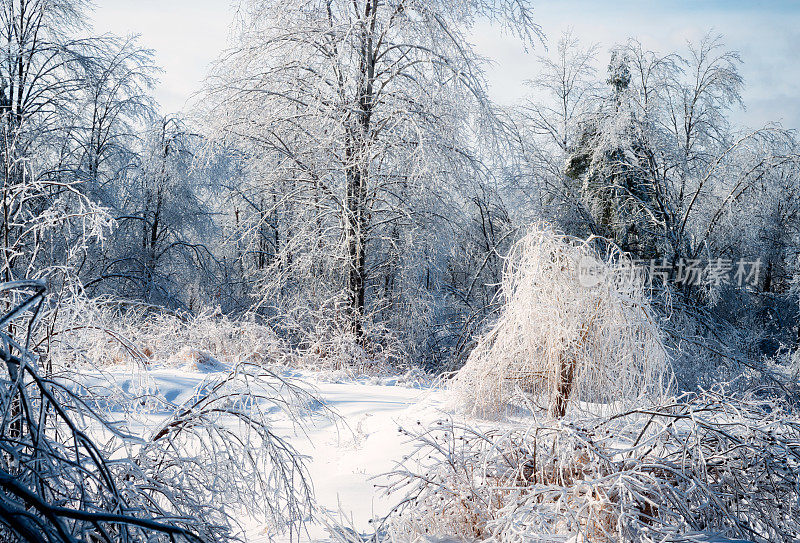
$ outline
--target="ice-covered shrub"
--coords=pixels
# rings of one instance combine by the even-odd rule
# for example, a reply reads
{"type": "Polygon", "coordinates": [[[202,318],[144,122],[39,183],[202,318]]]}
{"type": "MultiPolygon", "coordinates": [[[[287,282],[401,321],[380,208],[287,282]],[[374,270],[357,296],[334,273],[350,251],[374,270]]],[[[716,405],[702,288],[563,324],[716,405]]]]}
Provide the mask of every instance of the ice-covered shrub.
{"type": "Polygon", "coordinates": [[[294,356],[291,362],[302,367],[351,376],[373,376],[394,373],[408,366],[408,358],[396,333],[374,319],[374,314],[363,315],[361,336],[357,336],[353,329],[352,320],[346,305],[346,299],[334,297],[325,302],[301,311],[288,312],[285,318],[281,320],[281,326],[292,338],[294,356]]]}
{"type": "MultiPolygon", "coordinates": [[[[143,386],[117,387],[99,377],[87,384],[57,366],[40,373],[37,361],[17,338],[24,331],[10,322],[43,300],[43,285],[35,282],[0,283],[0,290],[35,290],[33,294],[0,319],[0,353],[5,371],[0,371],[0,540],[50,543],[140,541],[209,542],[242,540],[242,518],[257,519],[275,534],[287,532],[292,540],[299,536],[299,528],[311,511],[311,485],[303,459],[288,441],[273,431],[273,414],[279,412],[296,424],[309,409],[323,409],[316,398],[302,388],[255,363],[239,362],[228,371],[217,371],[201,383],[189,398],[178,404],[143,386]]],[[[120,339],[116,343],[132,350],[131,344],[120,339]]]]}
{"type": "MultiPolygon", "coordinates": [[[[28,350],[29,330],[20,324],[26,311],[31,310],[37,315],[43,298],[44,284],[33,281],[0,283],[4,306],[12,308],[0,318],[0,350],[3,368],[0,372],[0,540],[11,543],[71,543],[79,541],[112,543],[117,541],[188,542],[199,543],[217,539],[204,534],[205,520],[189,511],[177,516],[163,500],[154,500],[149,487],[137,485],[119,475],[118,467],[126,462],[111,459],[108,451],[85,432],[87,420],[102,428],[118,442],[137,443],[136,439],[102,417],[79,397],[66,388],[40,374],[35,359],[28,350]]],[[[181,489],[174,489],[174,495],[181,496],[181,489]]],[[[35,317],[27,324],[33,327],[35,317]]]]}
{"type": "Polygon", "coordinates": [[[537,226],[514,246],[506,261],[502,285],[503,309],[496,323],[480,340],[456,378],[453,387],[456,400],[474,414],[487,417],[501,416],[513,408],[513,398],[520,392],[526,402],[547,407],[554,417],[564,416],[569,402],[617,402],[649,396],[657,397],[664,391],[668,362],[658,325],[652,313],[644,287],[644,279],[625,255],[612,246],[604,255],[597,248],[597,239],[582,240],[559,234],[547,226],[537,226]]]}
{"type": "Polygon", "coordinates": [[[388,479],[387,491],[397,496],[398,504],[384,522],[393,541],[413,541],[422,536],[447,536],[466,541],[479,540],[514,543],[539,541],[632,542],[697,541],[700,534],[715,534],[758,542],[794,542],[800,533],[800,422],[798,414],[774,399],[756,399],[731,396],[719,389],[673,399],[658,406],[568,423],[547,418],[527,426],[482,429],[445,420],[408,433],[417,448],[388,479]]]}
{"type": "Polygon", "coordinates": [[[209,310],[193,316],[174,313],[152,306],[126,303],[116,300],[86,298],[82,296],[74,296],[62,302],[52,328],[42,340],[41,346],[46,347],[50,358],[60,367],[81,366],[104,367],[122,364],[147,364],[155,362],[178,366],[194,363],[197,358],[213,358],[229,366],[245,361],[256,363],[281,364],[289,354],[287,346],[272,328],[249,316],[233,319],[209,310]]]}
{"type": "Polygon", "coordinates": [[[376,325],[364,323],[368,341],[359,341],[333,308],[325,306],[308,322],[296,323],[287,319],[276,319],[271,324],[250,313],[234,319],[214,311],[205,311],[195,315],[173,313],[153,306],[132,304],[109,299],[90,299],[77,295],[62,301],[51,329],[40,338],[39,346],[59,368],[88,367],[101,369],[117,365],[160,365],[197,368],[203,371],[219,370],[244,362],[275,368],[286,367],[311,369],[350,376],[377,376],[401,373],[409,367],[399,341],[391,332],[376,325]]]}
{"type": "Polygon", "coordinates": [[[211,376],[189,399],[177,406],[165,405],[164,416],[157,426],[145,425],[142,446],[128,449],[133,462],[119,468],[122,477],[149,489],[153,500],[170,504],[176,515],[197,515],[218,531],[209,533],[209,537],[230,539],[243,533],[239,516],[256,519],[274,534],[288,532],[290,536],[298,536],[301,524],[311,511],[312,497],[311,481],[305,467],[305,460],[288,440],[273,430],[271,413],[279,411],[296,424],[301,422],[310,406],[319,407],[319,401],[304,389],[270,371],[243,361],[230,371],[211,376]]]}

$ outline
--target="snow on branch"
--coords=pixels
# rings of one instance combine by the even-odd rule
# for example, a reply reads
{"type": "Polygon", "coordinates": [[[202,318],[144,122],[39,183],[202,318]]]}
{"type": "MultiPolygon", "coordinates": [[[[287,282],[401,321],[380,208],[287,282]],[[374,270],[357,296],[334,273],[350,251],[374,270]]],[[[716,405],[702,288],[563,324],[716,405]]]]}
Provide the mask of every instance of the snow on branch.
{"type": "MultiPolygon", "coordinates": [[[[154,541],[205,541],[195,533],[192,520],[172,517],[150,499],[142,488],[131,494],[131,488],[115,476],[113,468],[102,448],[93,442],[75,421],[75,411],[104,425],[109,431],[123,439],[130,439],[89,409],[75,396],[39,374],[27,349],[27,341],[21,345],[9,332],[2,330],[0,334],[0,350],[6,371],[0,379],[0,536],[5,541],[69,543],[77,541],[132,541],[147,538],[154,541]]],[[[37,281],[16,281],[0,284],[0,292],[22,291],[22,296],[0,320],[2,328],[17,326],[12,321],[32,309],[34,314],[29,325],[34,325],[44,296],[45,286],[37,281]]]]}
{"type": "Polygon", "coordinates": [[[548,226],[536,226],[513,248],[506,262],[502,286],[504,306],[498,321],[480,340],[456,378],[452,389],[456,400],[474,414],[486,417],[499,417],[514,409],[515,396],[549,409],[552,416],[563,417],[569,403],[590,402],[620,405],[645,396],[657,398],[667,389],[668,361],[660,330],[649,305],[641,274],[636,272],[627,256],[612,245],[604,256],[597,250],[597,237],[586,241],[559,234],[548,226]]]}
{"type": "Polygon", "coordinates": [[[593,417],[568,423],[548,419],[527,425],[481,429],[446,419],[407,433],[417,448],[388,478],[386,491],[399,497],[399,503],[384,522],[393,540],[411,540],[421,535],[442,535],[501,542],[546,541],[698,541],[710,533],[757,542],[795,542],[800,532],[800,429],[795,412],[777,400],[730,395],[723,386],[696,394],[669,399],[654,407],[632,410],[609,417],[593,417]]]}
{"type": "Polygon", "coordinates": [[[0,349],[7,373],[0,380],[0,539],[4,541],[53,542],[195,541],[199,542],[238,541],[244,536],[243,518],[255,519],[266,525],[272,534],[287,533],[295,540],[312,509],[312,489],[303,458],[287,439],[272,431],[273,415],[278,411],[293,423],[318,402],[310,393],[272,372],[248,362],[239,362],[230,371],[214,374],[179,406],[157,396],[149,388],[115,389],[110,397],[106,386],[82,386],[62,375],[41,376],[26,343],[16,341],[21,329],[15,322],[28,309],[37,311],[44,298],[44,285],[33,281],[0,284],[0,291],[32,291],[0,319],[0,326],[17,332],[0,331],[0,349]],[[126,421],[110,421],[122,408],[126,421]],[[140,414],[152,422],[140,428],[140,414]]]}

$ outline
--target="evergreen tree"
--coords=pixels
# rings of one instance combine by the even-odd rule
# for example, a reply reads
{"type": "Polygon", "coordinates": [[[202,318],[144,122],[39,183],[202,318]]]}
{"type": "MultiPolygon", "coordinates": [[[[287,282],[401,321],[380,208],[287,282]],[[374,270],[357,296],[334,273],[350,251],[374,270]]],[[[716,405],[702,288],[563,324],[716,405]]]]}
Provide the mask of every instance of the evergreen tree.
{"type": "Polygon", "coordinates": [[[641,258],[659,257],[653,236],[649,234],[655,222],[652,207],[656,188],[645,171],[650,152],[632,103],[631,72],[627,55],[620,49],[612,53],[606,82],[611,92],[601,99],[598,109],[584,125],[577,144],[568,157],[565,174],[581,184],[580,192],[594,220],[593,231],[616,242],[620,247],[641,258]]]}

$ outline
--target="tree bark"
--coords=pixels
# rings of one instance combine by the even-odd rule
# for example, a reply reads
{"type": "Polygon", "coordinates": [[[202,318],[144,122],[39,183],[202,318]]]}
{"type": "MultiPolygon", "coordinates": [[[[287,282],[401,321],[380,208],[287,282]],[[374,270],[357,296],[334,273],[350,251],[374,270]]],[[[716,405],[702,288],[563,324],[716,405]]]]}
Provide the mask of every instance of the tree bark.
{"type": "Polygon", "coordinates": [[[363,319],[365,308],[366,236],[369,219],[367,192],[369,176],[369,153],[371,120],[374,101],[374,83],[376,60],[373,39],[377,17],[378,0],[367,0],[365,4],[362,30],[359,68],[360,78],[356,100],[357,106],[348,129],[345,153],[346,158],[347,192],[347,242],[348,290],[352,330],[360,344],[363,339],[363,319]]]}

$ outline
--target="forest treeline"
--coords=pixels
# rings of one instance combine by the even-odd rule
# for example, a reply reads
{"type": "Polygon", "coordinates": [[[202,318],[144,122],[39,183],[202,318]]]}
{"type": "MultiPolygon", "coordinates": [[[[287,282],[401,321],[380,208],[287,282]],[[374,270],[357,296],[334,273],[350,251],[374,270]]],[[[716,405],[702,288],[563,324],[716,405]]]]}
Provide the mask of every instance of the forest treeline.
{"type": "Polygon", "coordinates": [[[3,170],[0,258],[3,281],[40,277],[49,283],[46,322],[55,323],[60,305],[79,297],[191,314],[214,308],[226,316],[260,319],[292,342],[311,331],[348,338],[368,355],[379,352],[441,370],[459,367],[496,313],[505,255],[530,225],[545,221],[565,234],[614,243],[650,272],[650,293],[680,377],[687,385],[721,372],[731,376],[772,367],[790,368],[798,340],[798,240],[800,221],[799,158],[795,133],[776,124],[749,130],[737,123],[744,85],[740,57],[713,34],[681,51],[652,52],[633,38],[606,51],[566,33],[545,52],[532,4],[524,0],[433,2],[429,0],[244,0],[237,9],[229,48],[220,54],[190,110],[164,116],[152,95],[159,72],[154,55],[137,38],[114,36],[89,26],[89,4],[82,0],[4,0],[0,14],[0,148],[3,170]],[[473,23],[486,18],[521,39],[538,65],[530,99],[502,108],[491,101],[485,74],[487,63],[469,42],[473,23]]]}

